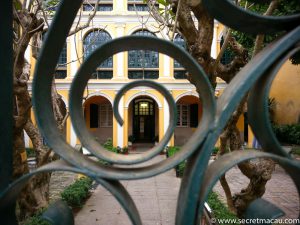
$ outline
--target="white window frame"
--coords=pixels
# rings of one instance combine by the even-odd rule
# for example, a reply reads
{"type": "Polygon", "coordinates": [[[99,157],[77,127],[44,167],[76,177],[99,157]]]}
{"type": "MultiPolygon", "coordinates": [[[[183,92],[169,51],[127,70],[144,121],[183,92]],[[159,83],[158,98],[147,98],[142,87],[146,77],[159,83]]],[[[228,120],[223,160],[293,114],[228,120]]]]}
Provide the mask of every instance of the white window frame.
{"type": "Polygon", "coordinates": [[[111,104],[107,103],[103,103],[105,104],[99,104],[99,128],[108,127],[112,127],[113,125],[112,107],[111,104]],[[105,119],[104,120],[104,121],[101,120],[105,119]]]}
{"type": "Polygon", "coordinates": [[[175,126],[180,127],[190,127],[190,105],[188,104],[177,104],[177,108],[178,112],[177,111],[178,118],[177,125],[175,126]],[[183,109],[186,105],[187,109],[187,115],[186,120],[186,125],[183,125],[183,124],[185,121],[183,119],[183,109]]]}

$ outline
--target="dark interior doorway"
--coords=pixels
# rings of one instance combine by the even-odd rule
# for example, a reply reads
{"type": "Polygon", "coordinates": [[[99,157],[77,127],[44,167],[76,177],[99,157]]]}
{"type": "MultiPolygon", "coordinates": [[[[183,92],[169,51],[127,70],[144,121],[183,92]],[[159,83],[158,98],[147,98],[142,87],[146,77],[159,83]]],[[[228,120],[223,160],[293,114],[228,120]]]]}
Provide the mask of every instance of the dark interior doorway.
{"type": "Polygon", "coordinates": [[[153,100],[149,98],[138,98],[140,99],[135,99],[133,103],[133,134],[135,138],[135,142],[154,142],[155,138],[155,104],[153,100]]]}

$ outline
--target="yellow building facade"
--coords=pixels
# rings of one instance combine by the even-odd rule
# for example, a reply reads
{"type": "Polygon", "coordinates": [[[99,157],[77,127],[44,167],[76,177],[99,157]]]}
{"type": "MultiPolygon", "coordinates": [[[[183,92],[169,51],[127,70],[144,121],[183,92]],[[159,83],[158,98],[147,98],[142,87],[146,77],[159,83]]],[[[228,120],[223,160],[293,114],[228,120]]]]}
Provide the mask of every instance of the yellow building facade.
{"type": "MultiPolygon", "coordinates": [[[[194,86],[183,77],[184,69],[171,58],[165,55],[148,51],[121,52],[113,56],[98,67],[97,71],[91,76],[84,95],[83,110],[86,121],[86,126],[101,144],[111,137],[114,146],[125,147],[131,142],[146,142],[153,143],[162,139],[169,124],[169,108],[165,99],[159,92],[147,87],[138,87],[127,92],[120,101],[119,110],[124,120],[124,125],[120,126],[113,117],[112,106],[117,92],[126,84],[137,79],[151,79],[161,84],[169,90],[177,105],[178,115],[178,120],[174,135],[171,139],[169,145],[180,145],[184,144],[201,121],[202,106],[194,86]]],[[[126,0],[115,0],[111,1],[102,1],[94,18],[89,27],[67,38],[65,49],[61,56],[63,62],[58,65],[56,75],[56,87],[68,109],[68,96],[71,83],[84,59],[95,48],[108,40],[129,35],[150,35],[159,38],[168,39],[166,31],[158,29],[158,25],[151,17],[142,1],[134,3],[126,0]]],[[[211,55],[215,58],[219,52],[223,26],[216,21],[214,25],[214,36],[211,55]]],[[[73,146],[80,144],[72,126],[70,119],[66,121],[65,133],[67,142],[73,146]]],[[[83,6],[80,24],[86,24],[94,4],[88,4],[83,6]]],[[[244,131],[246,126],[242,115],[238,124],[243,141],[245,135],[251,135],[244,131]]],[[[215,94],[221,93],[227,85],[219,79],[215,94]]],[[[33,72],[35,61],[31,56],[31,50],[27,49],[27,56],[31,63],[33,72]]],[[[183,40],[178,37],[177,44],[183,46],[183,40]]],[[[26,144],[30,145],[28,137],[26,137],[26,144]]],[[[74,27],[77,25],[75,20],[74,27]]]]}

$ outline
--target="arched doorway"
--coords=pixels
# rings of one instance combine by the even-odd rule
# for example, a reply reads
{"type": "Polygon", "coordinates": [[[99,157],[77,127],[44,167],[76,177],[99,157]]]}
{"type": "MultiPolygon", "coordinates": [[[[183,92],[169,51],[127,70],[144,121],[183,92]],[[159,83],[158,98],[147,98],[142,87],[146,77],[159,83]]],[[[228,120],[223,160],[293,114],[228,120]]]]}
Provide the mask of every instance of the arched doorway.
{"type": "Polygon", "coordinates": [[[130,104],[129,123],[129,138],[131,142],[138,143],[154,143],[158,136],[158,108],[155,101],[151,98],[144,96],[135,98],[130,104]]]}
{"type": "Polygon", "coordinates": [[[202,105],[200,100],[198,97],[191,95],[187,95],[178,99],[176,103],[177,109],[177,123],[174,134],[174,144],[177,146],[183,146],[192,135],[195,129],[197,128],[202,115],[202,105]]]}
{"type": "Polygon", "coordinates": [[[84,115],[87,127],[98,142],[102,144],[108,139],[112,139],[113,135],[113,119],[112,106],[109,100],[102,96],[93,96],[89,98],[88,98],[84,104],[84,115]]]}

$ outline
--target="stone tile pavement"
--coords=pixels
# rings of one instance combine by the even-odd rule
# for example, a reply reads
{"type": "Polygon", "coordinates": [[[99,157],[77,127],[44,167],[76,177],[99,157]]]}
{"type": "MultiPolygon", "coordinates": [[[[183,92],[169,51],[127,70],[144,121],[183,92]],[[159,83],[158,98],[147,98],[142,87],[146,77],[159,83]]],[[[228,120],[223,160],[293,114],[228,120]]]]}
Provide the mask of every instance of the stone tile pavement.
{"type": "Polygon", "coordinates": [[[56,171],[52,173],[50,181],[50,192],[49,194],[50,202],[53,202],[61,198],[61,193],[64,189],[75,181],[78,175],[76,174],[64,171],[56,171]]]}
{"type": "MultiPolygon", "coordinates": [[[[148,179],[132,181],[121,181],[135,202],[139,211],[144,225],[174,225],[176,212],[177,198],[181,180],[176,178],[174,170],[168,172],[148,179]]],[[[110,193],[100,186],[98,186],[86,203],[80,212],[75,216],[75,225],[131,225],[127,215],[119,204],[110,193]]],[[[291,180],[281,167],[277,166],[272,178],[268,183],[266,193],[263,197],[282,208],[287,213],[286,218],[296,218],[299,213],[299,200],[297,192],[292,180],[291,180]]],[[[248,181],[240,172],[237,168],[233,168],[228,172],[227,177],[233,192],[238,192],[242,188],[246,186],[248,181]]],[[[214,189],[220,195],[224,197],[223,191],[218,183],[214,189]]],[[[154,158],[151,162],[159,160],[163,160],[165,156],[159,155],[154,158]]]]}
{"type": "MultiPolygon", "coordinates": [[[[175,216],[178,194],[181,180],[175,176],[175,171],[171,170],[166,173],[147,179],[130,181],[121,181],[133,199],[138,209],[144,225],[175,225],[175,216]]],[[[80,212],[75,216],[75,225],[131,225],[126,213],[110,193],[99,185],[88,200],[80,212]]],[[[154,158],[151,162],[152,163],[159,160],[163,160],[165,156],[159,155],[154,158]]]]}
{"type": "MultiPolygon", "coordinates": [[[[292,180],[279,165],[276,165],[275,170],[272,175],[272,178],[268,182],[266,186],[266,191],[263,198],[274,204],[283,210],[287,214],[283,217],[291,219],[298,217],[300,209],[299,204],[299,199],[296,187],[292,180]]],[[[226,174],[226,178],[233,193],[240,192],[241,189],[247,186],[249,180],[244,176],[243,176],[237,167],[234,167],[226,174]]],[[[219,183],[214,187],[214,191],[216,191],[225,203],[225,195],[223,189],[219,183]]]]}

